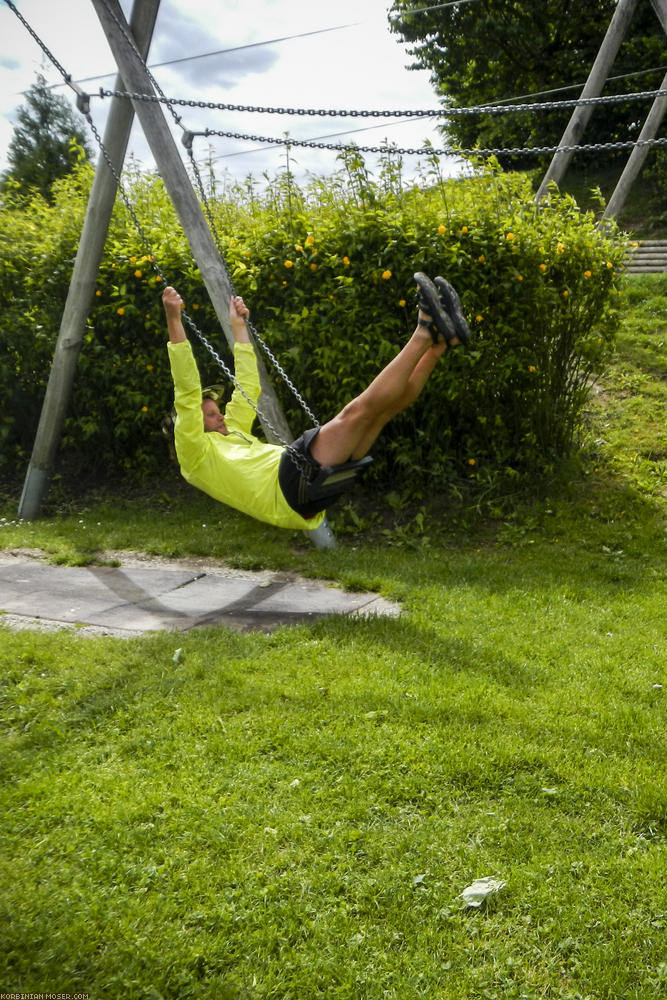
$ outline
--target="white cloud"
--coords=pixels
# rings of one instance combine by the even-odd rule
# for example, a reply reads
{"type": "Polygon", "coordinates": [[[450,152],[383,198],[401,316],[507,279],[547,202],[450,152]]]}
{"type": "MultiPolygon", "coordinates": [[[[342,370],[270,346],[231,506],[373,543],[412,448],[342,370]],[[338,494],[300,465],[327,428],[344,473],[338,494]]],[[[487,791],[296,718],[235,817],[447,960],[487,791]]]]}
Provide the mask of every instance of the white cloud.
{"type": "MultiPolygon", "coordinates": [[[[150,64],[226,49],[238,50],[155,68],[154,73],[166,95],[217,103],[320,109],[435,109],[438,103],[426,72],[406,69],[412,59],[388,26],[385,0],[339,0],[335,6],[320,0],[232,0],[211,4],[210,0],[162,0],[149,59],[150,64]],[[304,35],[268,45],[256,44],[293,35],[304,35]]],[[[188,108],[179,110],[187,127],[195,131],[210,128],[268,137],[316,140],[346,130],[369,129],[322,141],[338,143],[353,140],[359,145],[380,146],[385,139],[402,147],[419,148],[428,138],[437,146],[444,145],[432,119],[420,121],[269,116],[252,113],[202,111],[188,108]]],[[[113,57],[90,0],[67,0],[67,17],[63,17],[63,4],[50,0],[21,0],[19,10],[75,80],[115,71],[113,57]]],[[[0,67],[0,169],[6,165],[6,151],[13,131],[11,121],[21,100],[21,92],[31,85],[37,72],[43,72],[49,83],[60,84],[61,78],[9,8],[0,3],[0,32],[3,40],[0,67]]],[[[218,165],[236,178],[273,172],[286,163],[283,147],[266,148],[267,143],[222,139],[210,139],[218,165]]],[[[336,168],[336,152],[294,148],[290,155],[298,177],[308,172],[327,174],[336,168]]],[[[129,149],[145,165],[153,165],[141,128],[135,125],[129,149]]],[[[91,111],[101,131],[111,102],[94,98],[91,111]]],[[[113,75],[84,85],[94,94],[99,85],[111,88],[113,75]]],[[[195,147],[197,156],[206,157],[207,143],[201,138],[195,147]]],[[[418,157],[407,157],[406,172],[414,170],[418,157]]],[[[123,0],[127,15],[132,4],[123,0]]]]}

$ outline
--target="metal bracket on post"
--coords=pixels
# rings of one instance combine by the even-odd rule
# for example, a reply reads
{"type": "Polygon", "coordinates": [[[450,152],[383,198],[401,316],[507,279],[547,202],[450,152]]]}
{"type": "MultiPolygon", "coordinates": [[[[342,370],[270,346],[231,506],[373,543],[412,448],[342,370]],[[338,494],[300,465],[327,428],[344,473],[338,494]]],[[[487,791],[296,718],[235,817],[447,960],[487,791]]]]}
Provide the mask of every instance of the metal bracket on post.
{"type": "Polygon", "coordinates": [[[88,116],[90,112],[90,95],[81,89],[78,85],[72,78],[69,73],[64,80],[71,89],[72,89],[76,96],[76,102],[77,108],[83,116],[88,116]]]}

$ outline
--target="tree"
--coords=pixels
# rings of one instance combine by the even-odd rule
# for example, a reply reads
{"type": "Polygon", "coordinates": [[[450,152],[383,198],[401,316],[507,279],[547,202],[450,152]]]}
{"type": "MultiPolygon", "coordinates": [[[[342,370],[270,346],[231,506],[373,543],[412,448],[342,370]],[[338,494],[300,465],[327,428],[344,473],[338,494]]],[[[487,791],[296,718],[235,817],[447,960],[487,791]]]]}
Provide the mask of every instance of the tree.
{"type": "Polygon", "coordinates": [[[25,191],[38,191],[48,199],[53,182],[71,171],[74,165],[82,159],[90,159],[92,154],[84,131],[77,121],[67,100],[50,89],[40,73],[26,95],[26,103],[18,109],[15,130],[9,145],[8,156],[9,168],[2,177],[2,186],[5,190],[10,184],[17,184],[25,191]]]}
{"type": "MultiPolygon", "coordinates": [[[[417,58],[412,68],[427,69],[445,107],[463,107],[498,102],[577,84],[584,84],[615,9],[615,0],[495,0],[429,7],[419,0],[394,0],[390,15],[390,29],[410,45],[408,51],[417,58]]],[[[447,136],[462,148],[500,148],[557,145],[572,111],[557,111],[468,116],[449,118],[445,127],[447,136]]],[[[625,93],[659,88],[667,61],[667,42],[650,0],[641,0],[613,68],[613,77],[658,67],[654,73],[609,81],[604,94],[625,93]]],[[[650,103],[624,103],[597,107],[584,136],[586,144],[636,139],[650,103]]],[[[535,156],[499,157],[505,166],[536,166],[535,156]]],[[[578,97],[580,87],[542,96],[541,101],[561,101],[578,97]]],[[[609,163],[609,152],[603,153],[604,162],[609,163]]]]}

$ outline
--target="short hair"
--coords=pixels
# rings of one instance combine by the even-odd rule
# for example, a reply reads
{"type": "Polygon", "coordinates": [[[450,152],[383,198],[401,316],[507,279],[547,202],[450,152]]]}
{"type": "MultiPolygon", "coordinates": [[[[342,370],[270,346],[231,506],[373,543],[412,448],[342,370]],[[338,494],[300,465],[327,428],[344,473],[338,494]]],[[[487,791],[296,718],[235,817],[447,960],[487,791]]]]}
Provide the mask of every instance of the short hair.
{"type": "Polygon", "coordinates": [[[204,388],[202,391],[202,399],[211,399],[218,405],[223,401],[226,386],[223,384],[216,384],[204,388]]]}
{"type": "MultiPolygon", "coordinates": [[[[177,461],[175,445],[175,426],[177,414],[174,407],[164,417],[161,423],[161,430],[166,440],[170,458],[175,461],[177,461]]],[[[222,402],[224,397],[226,386],[225,384],[218,384],[205,387],[202,391],[202,401],[205,399],[212,399],[218,406],[222,402]]]]}

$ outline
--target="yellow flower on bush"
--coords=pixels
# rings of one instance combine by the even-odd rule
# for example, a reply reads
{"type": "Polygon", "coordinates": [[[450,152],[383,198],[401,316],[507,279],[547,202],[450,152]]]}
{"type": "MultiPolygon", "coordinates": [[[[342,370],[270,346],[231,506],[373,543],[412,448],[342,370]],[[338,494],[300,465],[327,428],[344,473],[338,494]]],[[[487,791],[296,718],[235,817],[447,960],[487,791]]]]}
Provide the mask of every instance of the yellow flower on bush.
{"type": "Polygon", "coordinates": [[[385,281],[386,280],[390,279],[392,276],[392,272],[388,269],[384,271],[383,270],[382,277],[385,281]]]}
{"type": "Polygon", "coordinates": [[[517,280],[520,282],[524,281],[523,280],[523,276],[522,274],[518,274],[517,276],[517,280]]]}
{"type": "Polygon", "coordinates": [[[118,307],[117,310],[117,314],[121,316],[123,316],[125,313],[125,308],[123,307],[118,307]]]}
{"type": "Polygon", "coordinates": [[[468,227],[464,225],[461,229],[461,233],[463,234],[467,234],[469,230],[468,231],[468,227]]]}
{"type": "Polygon", "coordinates": [[[349,258],[346,256],[345,255],[342,259],[344,266],[349,266],[350,262],[349,258]]]}
{"type": "Polygon", "coordinates": [[[311,271],[315,271],[317,268],[317,264],[313,263],[311,263],[310,266],[311,271]]]}
{"type": "Polygon", "coordinates": [[[312,235],[308,235],[305,241],[306,246],[311,246],[313,245],[315,241],[313,236],[312,235]]]}
{"type": "Polygon", "coordinates": [[[565,246],[562,242],[558,242],[557,244],[556,251],[558,254],[562,254],[565,250],[565,246]]]}
{"type": "Polygon", "coordinates": [[[286,268],[290,268],[293,267],[293,262],[290,260],[288,259],[284,261],[284,265],[286,268]]]}
{"type": "Polygon", "coordinates": [[[536,367],[534,365],[530,365],[529,367],[529,371],[530,373],[534,373],[536,371],[536,367]]]}
{"type": "Polygon", "coordinates": [[[151,364],[146,364],[146,370],[150,372],[151,371],[153,371],[153,365],[151,364]]]}
{"type": "Polygon", "coordinates": [[[404,299],[400,299],[398,303],[399,307],[403,308],[406,304],[406,300],[404,299]]]}
{"type": "Polygon", "coordinates": [[[592,272],[590,270],[586,270],[584,273],[584,275],[586,278],[590,278],[592,276],[592,272]]]}
{"type": "Polygon", "coordinates": [[[100,290],[96,290],[95,294],[97,297],[101,297],[102,293],[100,290]]]}
{"type": "Polygon", "coordinates": [[[298,244],[295,247],[298,253],[299,252],[303,251],[303,246],[298,244]]]}
{"type": "Polygon", "coordinates": [[[137,259],[136,256],[132,256],[129,258],[130,262],[131,263],[135,263],[137,259]]]}
{"type": "Polygon", "coordinates": [[[609,269],[613,268],[613,263],[609,261],[607,261],[606,264],[607,268],[609,269]]]}
{"type": "Polygon", "coordinates": [[[485,256],[486,255],[482,254],[478,257],[478,261],[480,264],[484,264],[486,261],[485,256]]]}
{"type": "Polygon", "coordinates": [[[476,459],[472,458],[471,458],[469,459],[468,460],[468,465],[472,466],[476,465],[476,459]]]}
{"type": "Polygon", "coordinates": [[[442,235],[443,234],[446,232],[446,227],[442,224],[438,226],[438,233],[442,235]]]}
{"type": "Polygon", "coordinates": [[[547,269],[547,268],[546,264],[540,264],[539,267],[540,271],[544,273],[547,269]]]}
{"type": "Polygon", "coordinates": [[[144,413],[148,411],[148,407],[145,405],[144,404],[141,408],[141,412],[144,413]]]}
{"type": "Polygon", "coordinates": [[[516,238],[512,232],[508,232],[506,236],[506,240],[511,242],[512,241],[516,238]]]}
{"type": "Polygon", "coordinates": [[[141,278],[142,276],[142,271],[138,269],[136,271],[135,269],[134,276],[137,278],[141,278]]]}
{"type": "Polygon", "coordinates": [[[566,298],[569,296],[569,292],[567,289],[563,291],[563,297],[567,297],[566,298]]]}
{"type": "Polygon", "coordinates": [[[475,318],[476,322],[481,323],[483,320],[483,315],[481,314],[477,314],[475,318]]]}
{"type": "Polygon", "coordinates": [[[199,304],[195,303],[193,303],[193,307],[192,305],[193,310],[198,310],[199,308],[199,304]]]}

